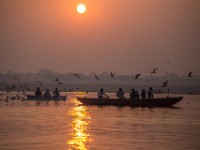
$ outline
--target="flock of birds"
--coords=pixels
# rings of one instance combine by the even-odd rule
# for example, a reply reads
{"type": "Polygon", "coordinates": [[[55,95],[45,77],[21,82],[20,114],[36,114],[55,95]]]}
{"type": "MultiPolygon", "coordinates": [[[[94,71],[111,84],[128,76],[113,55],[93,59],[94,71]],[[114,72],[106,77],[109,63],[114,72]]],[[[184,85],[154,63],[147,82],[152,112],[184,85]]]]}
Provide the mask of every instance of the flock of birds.
{"type": "MultiPolygon", "coordinates": [[[[18,85],[11,85],[13,86],[8,86],[4,89],[7,91],[16,90],[17,86],[18,85]]],[[[22,85],[18,86],[22,91],[30,91],[30,87],[29,89],[27,85],[21,86],[22,85]]],[[[56,82],[58,85],[62,85],[63,83],[57,76],[56,78],[52,78],[52,80],[56,82]]],[[[155,68],[149,72],[152,74],[156,74],[158,70],[158,68],[155,68]]],[[[33,83],[40,85],[38,86],[43,86],[43,85],[42,81],[36,80],[38,81],[36,81],[33,83]]],[[[162,83],[162,87],[167,87],[168,85],[168,80],[162,83]]],[[[76,73],[72,73],[72,75],[80,79],[81,77],[80,75],[76,73]]],[[[136,80],[142,75],[139,73],[137,74],[136,74],[134,79],[136,80]]],[[[99,81],[100,79],[97,75],[96,73],[94,76],[94,80],[95,79],[99,81]]],[[[187,77],[192,77],[193,72],[189,72],[187,75],[187,77]]],[[[113,72],[111,72],[110,75],[111,78],[114,78],[115,76],[113,72]]],[[[12,81],[13,80],[18,80],[18,78],[17,77],[13,77],[12,81]]],[[[72,89],[69,89],[69,91],[73,91],[74,89],[74,88],[70,88],[72,89]]],[[[77,90],[81,91],[81,89],[79,88],[75,88],[77,90]]],[[[170,63],[168,60],[167,63],[170,63]]]]}
{"type": "MultiPolygon", "coordinates": [[[[17,85],[11,85],[13,86],[8,86],[4,89],[7,91],[15,90],[17,88],[17,85]]],[[[18,86],[22,91],[30,91],[30,88],[26,85],[22,86],[21,84],[20,86],[18,86]]],[[[52,78],[54,82],[55,82],[59,85],[62,85],[63,83],[57,76],[56,78],[52,78]]],[[[40,85],[38,86],[43,86],[43,85],[42,81],[36,80],[38,81],[36,81],[33,83],[40,85]]],[[[151,72],[151,74],[156,74],[158,70],[158,68],[154,68],[151,72]]],[[[168,80],[162,83],[162,87],[167,87],[168,85],[168,80]]],[[[77,78],[81,78],[81,76],[80,75],[76,73],[73,73],[71,74],[77,78]]],[[[139,73],[137,74],[136,74],[134,79],[136,80],[142,75],[139,73]]],[[[73,88],[69,89],[69,91],[73,91],[75,89],[81,91],[81,89],[79,88],[73,88]]],[[[188,77],[192,77],[193,72],[189,72],[187,76],[188,77]]],[[[99,81],[100,79],[95,73],[94,78],[95,79],[99,81]]],[[[110,75],[111,78],[114,78],[115,76],[113,72],[111,72],[110,75]]],[[[14,80],[18,80],[15,76],[13,79],[14,80]]]]}
{"type": "MultiPolygon", "coordinates": [[[[18,85],[14,85],[10,86],[7,86],[5,89],[7,92],[14,91],[18,88],[17,87],[21,89],[20,91],[22,92],[18,92],[17,95],[13,96],[6,96],[6,99],[4,100],[9,100],[9,99],[13,100],[18,99],[22,100],[26,100],[25,94],[27,91],[31,91],[29,87],[26,85],[22,85],[16,86],[18,85]]],[[[58,85],[62,85],[63,84],[58,77],[57,77],[52,80],[58,84],[58,85]]],[[[80,91],[84,91],[80,88],[72,88],[67,91],[69,91],[69,92],[80,91]]],[[[33,83],[38,84],[38,86],[43,86],[43,83],[40,81],[38,80],[33,83]]],[[[168,87],[168,80],[162,83],[162,87],[168,87]]],[[[151,72],[151,74],[153,74],[157,73],[158,68],[154,68],[151,72]]],[[[76,73],[71,73],[77,78],[81,78],[81,76],[80,75],[76,73]]],[[[139,74],[136,74],[134,79],[136,80],[142,75],[138,73],[139,74]]],[[[112,78],[115,78],[115,76],[112,71],[110,74],[111,79],[112,78]]],[[[188,77],[192,77],[193,72],[189,72],[187,76],[188,77]]],[[[94,78],[95,79],[99,81],[100,79],[95,73],[94,78]]],[[[11,80],[16,80],[17,82],[18,78],[15,77],[11,80]]],[[[0,99],[2,99],[2,95],[4,94],[0,93],[0,99]]],[[[85,92],[88,93],[88,91],[85,92]]],[[[169,87],[168,90],[169,92],[169,87]]],[[[66,91],[68,90],[65,90],[66,91]]]]}

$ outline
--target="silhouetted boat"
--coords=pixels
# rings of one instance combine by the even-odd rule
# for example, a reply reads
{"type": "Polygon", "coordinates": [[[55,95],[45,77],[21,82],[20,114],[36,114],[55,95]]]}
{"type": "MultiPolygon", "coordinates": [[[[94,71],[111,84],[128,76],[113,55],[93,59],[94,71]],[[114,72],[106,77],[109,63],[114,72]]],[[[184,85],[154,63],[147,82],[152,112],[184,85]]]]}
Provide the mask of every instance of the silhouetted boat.
{"type": "Polygon", "coordinates": [[[29,100],[66,100],[67,98],[67,96],[51,96],[50,98],[46,98],[42,96],[40,97],[32,95],[26,95],[28,101],[29,100]]]}
{"type": "Polygon", "coordinates": [[[160,98],[142,99],[105,99],[89,98],[77,97],[77,99],[85,105],[89,105],[106,106],[123,106],[140,107],[169,107],[175,104],[184,98],[182,97],[172,97],[160,98]]]}

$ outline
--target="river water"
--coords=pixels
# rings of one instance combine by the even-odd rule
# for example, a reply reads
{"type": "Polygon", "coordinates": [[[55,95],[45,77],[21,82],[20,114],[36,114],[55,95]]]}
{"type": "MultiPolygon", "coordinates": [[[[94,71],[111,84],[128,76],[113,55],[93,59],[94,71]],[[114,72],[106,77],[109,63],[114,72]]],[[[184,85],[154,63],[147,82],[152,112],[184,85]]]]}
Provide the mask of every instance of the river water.
{"type": "MultiPolygon", "coordinates": [[[[142,149],[175,150],[184,150],[182,149],[196,150],[200,150],[200,95],[183,95],[184,99],[173,107],[167,108],[140,108],[105,106],[107,107],[87,106],[78,105],[79,103],[75,97],[77,93],[69,94],[67,101],[53,102],[55,101],[45,102],[11,100],[7,101],[1,100],[0,103],[0,149],[3,150],[113,150],[123,150],[127,149],[134,150],[142,149]]],[[[95,96],[97,93],[89,93],[90,97],[95,96]]],[[[114,97],[115,93],[110,93],[109,96],[114,97]]]]}

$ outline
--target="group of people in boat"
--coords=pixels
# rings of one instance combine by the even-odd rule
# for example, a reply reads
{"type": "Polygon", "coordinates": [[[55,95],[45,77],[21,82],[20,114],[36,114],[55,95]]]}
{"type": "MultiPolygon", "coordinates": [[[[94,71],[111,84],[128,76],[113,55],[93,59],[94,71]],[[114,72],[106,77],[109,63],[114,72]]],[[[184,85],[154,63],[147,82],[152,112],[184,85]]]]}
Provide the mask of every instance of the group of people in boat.
{"type": "MultiPolygon", "coordinates": [[[[145,89],[142,89],[141,93],[141,97],[138,91],[133,88],[132,89],[131,93],[130,94],[130,99],[140,99],[140,97],[143,99],[148,98],[146,97],[150,98],[154,98],[154,91],[152,87],[151,86],[147,92],[145,89]]],[[[35,96],[38,97],[44,97],[45,99],[49,99],[51,98],[51,94],[49,90],[50,89],[46,89],[44,95],[43,94],[40,88],[41,87],[38,87],[35,92],[35,96]]],[[[120,99],[126,99],[125,96],[125,92],[121,89],[123,88],[119,88],[119,89],[116,93],[116,97],[118,97],[120,99]]],[[[98,99],[102,99],[106,97],[107,98],[111,98],[105,93],[103,88],[102,87],[98,93],[98,99]]],[[[53,90],[53,96],[58,97],[60,96],[60,91],[59,93],[58,88],[55,88],[54,92],[53,90]]]]}
{"type": "Polygon", "coordinates": [[[154,98],[154,91],[152,87],[151,86],[147,92],[145,89],[142,89],[141,94],[139,94],[139,92],[133,88],[131,93],[130,94],[130,98],[132,99],[136,98],[140,98],[140,95],[142,99],[149,98],[154,98]]]}
{"type": "MultiPolygon", "coordinates": [[[[130,94],[130,99],[138,99],[142,98],[143,99],[150,98],[154,98],[154,91],[152,87],[151,86],[147,92],[145,89],[142,89],[141,94],[139,94],[139,92],[133,88],[132,89],[131,93],[130,94]]],[[[125,92],[121,89],[123,88],[119,88],[119,89],[116,93],[116,97],[118,97],[120,99],[126,99],[125,96],[125,92]]],[[[103,99],[104,97],[109,98],[109,96],[105,93],[103,88],[102,87],[98,93],[98,99],[103,99]]]]}
{"type": "MultiPolygon", "coordinates": [[[[35,96],[38,97],[42,97],[42,96],[46,99],[50,99],[51,98],[51,94],[49,90],[50,89],[46,89],[44,95],[42,95],[42,92],[40,88],[38,87],[35,92],[35,96]]],[[[53,96],[58,97],[60,96],[60,91],[59,93],[58,88],[55,88],[54,92],[53,90],[53,96]]]]}

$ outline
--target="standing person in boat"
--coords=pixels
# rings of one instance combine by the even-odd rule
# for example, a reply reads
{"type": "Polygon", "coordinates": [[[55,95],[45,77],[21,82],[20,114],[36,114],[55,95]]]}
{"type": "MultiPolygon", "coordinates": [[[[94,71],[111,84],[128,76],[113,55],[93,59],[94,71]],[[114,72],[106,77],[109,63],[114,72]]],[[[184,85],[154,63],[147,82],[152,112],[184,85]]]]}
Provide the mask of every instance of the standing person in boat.
{"type": "Polygon", "coordinates": [[[42,97],[42,93],[40,89],[40,87],[38,87],[35,92],[35,96],[38,97],[42,97]]]}
{"type": "Polygon", "coordinates": [[[120,89],[116,92],[116,96],[120,99],[125,99],[124,94],[125,96],[124,90],[123,92],[122,88],[118,88],[120,89]]]}
{"type": "Polygon", "coordinates": [[[150,87],[148,93],[148,98],[154,98],[154,91],[152,87],[150,87]]]}
{"type": "Polygon", "coordinates": [[[51,95],[49,89],[46,89],[45,94],[44,92],[44,97],[46,100],[50,100],[51,99],[51,95]]]}
{"type": "Polygon", "coordinates": [[[130,94],[130,97],[131,99],[136,98],[136,92],[134,88],[132,88],[132,90],[130,94]]]}
{"type": "Polygon", "coordinates": [[[98,99],[103,99],[105,95],[108,99],[109,97],[109,96],[105,94],[104,89],[102,87],[98,93],[98,99]]]}
{"type": "Polygon", "coordinates": [[[58,88],[55,88],[55,91],[53,93],[55,97],[59,97],[60,95],[59,90],[58,92],[58,88]]]}
{"type": "Polygon", "coordinates": [[[142,99],[145,99],[146,97],[146,90],[144,89],[142,89],[141,96],[142,99]]]}

